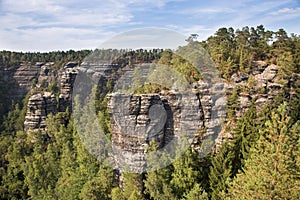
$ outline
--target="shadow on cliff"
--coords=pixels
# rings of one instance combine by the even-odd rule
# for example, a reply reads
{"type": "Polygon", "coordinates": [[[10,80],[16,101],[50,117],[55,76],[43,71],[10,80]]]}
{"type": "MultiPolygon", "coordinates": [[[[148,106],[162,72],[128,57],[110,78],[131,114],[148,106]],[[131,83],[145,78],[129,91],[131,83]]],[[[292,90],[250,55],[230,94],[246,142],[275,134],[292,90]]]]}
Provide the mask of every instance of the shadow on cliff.
{"type": "MultiPolygon", "coordinates": [[[[8,113],[8,112],[12,110],[16,104],[18,104],[20,109],[22,109],[24,105],[22,101],[28,92],[31,89],[25,86],[31,85],[32,79],[36,77],[34,77],[30,78],[30,84],[29,82],[23,87],[20,83],[21,81],[19,80],[14,76],[20,66],[16,66],[18,67],[12,67],[6,68],[0,67],[0,131],[2,131],[4,127],[3,126],[3,122],[4,118],[8,113]]],[[[22,81],[24,82],[24,78],[22,81]]]]}

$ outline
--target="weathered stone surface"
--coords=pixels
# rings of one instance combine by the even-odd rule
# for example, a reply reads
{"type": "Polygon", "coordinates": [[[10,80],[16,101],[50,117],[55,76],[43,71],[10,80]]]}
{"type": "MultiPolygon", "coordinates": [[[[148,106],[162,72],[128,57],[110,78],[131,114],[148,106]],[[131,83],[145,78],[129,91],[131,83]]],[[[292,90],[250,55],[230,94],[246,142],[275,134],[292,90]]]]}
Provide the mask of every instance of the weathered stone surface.
{"type": "Polygon", "coordinates": [[[232,81],[236,83],[239,83],[243,81],[247,81],[249,77],[248,74],[243,73],[239,73],[239,74],[236,73],[232,75],[231,80],[232,81]]]}
{"type": "Polygon", "coordinates": [[[251,104],[251,98],[250,94],[246,93],[240,93],[240,96],[238,98],[238,109],[236,114],[238,118],[242,116],[242,115],[245,111],[246,110],[248,109],[251,104]]]}
{"type": "Polygon", "coordinates": [[[256,79],[259,85],[263,85],[267,83],[268,81],[272,81],[275,77],[278,71],[278,67],[276,65],[272,64],[273,65],[270,65],[260,74],[255,75],[255,79],[256,79]]]}
{"type": "Polygon", "coordinates": [[[63,112],[64,110],[65,112],[68,107],[71,110],[72,97],[73,85],[75,81],[78,72],[78,68],[73,68],[70,66],[77,66],[76,63],[72,63],[68,65],[62,70],[60,70],[59,75],[60,92],[59,97],[59,111],[63,112]]]}
{"type": "MultiPolygon", "coordinates": [[[[200,81],[193,84],[192,95],[179,94],[175,92],[170,93],[134,95],[116,94],[112,94],[109,102],[109,108],[112,115],[111,121],[112,137],[112,141],[114,148],[120,154],[116,154],[117,165],[121,168],[126,164],[136,171],[140,171],[144,168],[145,162],[145,153],[150,140],[153,139],[162,147],[184,132],[189,136],[193,136],[194,140],[192,144],[196,145],[200,144],[203,138],[212,138],[217,144],[221,144],[224,138],[232,137],[232,132],[224,132],[218,120],[223,118],[226,114],[226,96],[221,94],[227,93],[229,96],[236,87],[248,87],[248,75],[240,73],[232,76],[232,81],[213,85],[200,81]],[[200,132],[205,129],[206,133],[202,136],[200,132]],[[216,132],[221,132],[217,139],[216,132]]],[[[127,80],[123,81],[128,85],[132,84],[133,69],[126,67],[122,68],[118,65],[94,65],[86,64],[79,66],[77,62],[69,62],[61,70],[54,70],[51,63],[39,63],[27,65],[21,65],[13,70],[2,70],[0,74],[0,81],[11,82],[16,86],[15,93],[15,97],[24,95],[32,86],[32,81],[36,78],[38,86],[43,82],[49,84],[56,78],[60,88],[58,102],[56,100],[55,96],[49,93],[41,92],[30,97],[28,104],[28,109],[26,117],[25,126],[26,130],[32,129],[45,128],[45,120],[48,114],[63,111],[71,107],[72,95],[75,79],[78,74],[78,70],[85,72],[99,85],[101,94],[105,95],[108,90],[106,83],[109,80],[115,81],[121,77],[127,80]],[[126,78],[122,74],[127,74],[126,78]]],[[[239,118],[249,107],[252,101],[254,101],[258,112],[268,103],[272,101],[277,94],[282,91],[283,84],[281,80],[277,80],[278,67],[275,65],[269,65],[263,61],[257,61],[252,63],[251,72],[255,80],[254,88],[249,91],[238,94],[238,108],[235,116],[239,118]]],[[[300,74],[293,74],[290,81],[286,84],[291,86],[290,93],[291,96],[295,94],[295,90],[300,87],[300,74]]]]}
{"type": "Polygon", "coordinates": [[[145,167],[145,155],[148,144],[152,140],[156,141],[160,147],[162,147],[178,137],[182,137],[183,133],[192,137],[197,135],[199,129],[204,128],[202,112],[199,106],[199,99],[194,95],[193,97],[173,94],[160,95],[156,94],[130,95],[125,94],[113,94],[110,96],[109,107],[111,114],[112,142],[115,155],[114,159],[119,169],[128,166],[132,170],[139,172],[143,171],[145,167]]]}
{"type": "Polygon", "coordinates": [[[46,126],[45,121],[47,117],[47,115],[51,113],[55,114],[57,111],[57,104],[56,100],[55,95],[52,94],[48,92],[43,92],[45,93],[40,93],[33,95],[29,98],[28,104],[27,111],[24,124],[24,128],[26,131],[30,130],[45,129],[46,126]]]}
{"type": "Polygon", "coordinates": [[[26,95],[27,92],[31,89],[33,85],[34,79],[37,79],[39,72],[40,68],[40,64],[38,63],[36,64],[22,64],[19,66],[7,69],[4,69],[0,74],[0,79],[5,81],[6,82],[4,84],[8,87],[6,96],[8,101],[14,100],[17,101],[19,100],[26,95]]]}
{"type": "Polygon", "coordinates": [[[258,111],[262,110],[262,107],[263,109],[265,105],[269,102],[268,97],[268,95],[266,94],[260,94],[256,96],[256,100],[255,102],[256,108],[258,111]]]}
{"type": "Polygon", "coordinates": [[[252,64],[251,70],[253,75],[261,74],[265,69],[268,65],[265,61],[253,61],[252,64]]]}

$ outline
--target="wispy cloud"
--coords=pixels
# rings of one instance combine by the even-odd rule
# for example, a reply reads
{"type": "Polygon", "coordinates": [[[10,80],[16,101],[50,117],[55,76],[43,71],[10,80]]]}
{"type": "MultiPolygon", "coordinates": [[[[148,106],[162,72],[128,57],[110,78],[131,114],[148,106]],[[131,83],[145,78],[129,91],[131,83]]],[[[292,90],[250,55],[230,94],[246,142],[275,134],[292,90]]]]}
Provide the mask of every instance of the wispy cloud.
{"type": "Polygon", "coordinates": [[[263,24],[266,26],[270,26],[274,27],[274,24],[278,24],[278,19],[273,17],[269,17],[274,11],[279,9],[294,2],[294,0],[276,0],[258,1],[250,0],[248,1],[241,1],[241,3],[236,4],[233,8],[232,16],[224,22],[225,27],[226,26],[241,27],[248,25],[249,26],[254,26],[258,25],[263,24]]]}
{"type": "Polygon", "coordinates": [[[121,5],[117,4],[112,1],[104,3],[84,6],[77,8],[73,1],[64,1],[62,4],[57,1],[39,0],[31,0],[17,1],[3,0],[1,6],[2,15],[1,13],[0,24],[4,29],[0,30],[0,36],[5,39],[0,41],[0,48],[4,48],[24,51],[33,49],[39,51],[43,51],[49,49],[62,49],[95,47],[95,40],[103,39],[107,39],[113,32],[103,27],[129,22],[132,17],[130,13],[125,9],[120,9],[121,5]],[[90,41],[90,37],[94,37],[94,41],[90,41]]]}
{"type": "Polygon", "coordinates": [[[254,0],[235,1],[227,0],[213,0],[209,1],[187,0],[93,0],[86,1],[78,0],[66,0],[62,1],[46,0],[24,0],[20,1],[6,0],[0,0],[0,42],[0,49],[31,51],[42,51],[68,49],[96,48],[101,42],[123,31],[127,31],[133,28],[154,27],[161,27],[170,28],[183,34],[188,35],[192,33],[199,33],[201,40],[212,34],[220,27],[228,26],[237,27],[241,27],[246,25],[253,26],[263,24],[275,27],[282,24],[291,29],[286,23],[294,19],[293,30],[299,31],[300,23],[295,20],[299,18],[300,8],[299,2],[295,0],[268,0],[264,1],[254,0]]]}
{"type": "Polygon", "coordinates": [[[223,8],[217,7],[208,7],[204,8],[190,8],[181,10],[177,13],[196,16],[203,15],[214,15],[218,14],[231,13],[235,12],[235,10],[231,8],[221,7],[223,8]]]}
{"type": "Polygon", "coordinates": [[[24,0],[20,1],[2,0],[0,6],[0,25],[5,28],[0,30],[0,36],[5,39],[0,41],[0,49],[25,50],[34,49],[38,51],[46,49],[59,49],[80,48],[80,45],[85,44],[81,48],[90,45],[90,48],[97,47],[95,42],[89,41],[91,37],[97,38],[102,41],[106,39],[110,36],[116,34],[112,28],[127,25],[135,25],[139,23],[132,21],[134,10],[130,7],[142,7],[151,9],[164,7],[169,2],[180,1],[182,0],[132,0],[128,1],[122,0],[105,0],[107,1],[92,0],[84,2],[77,0],[56,1],[48,0],[24,0]]]}
{"type": "Polygon", "coordinates": [[[199,38],[197,39],[201,40],[205,40],[206,39],[216,31],[218,27],[211,27],[202,25],[184,26],[180,26],[173,24],[169,25],[168,24],[167,28],[177,31],[182,34],[186,36],[186,39],[189,35],[194,34],[198,34],[199,38]]]}
{"type": "Polygon", "coordinates": [[[300,15],[300,7],[292,8],[288,8],[284,7],[286,8],[282,8],[276,11],[271,13],[271,15],[294,15],[296,14],[297,16],[300,15]]]}

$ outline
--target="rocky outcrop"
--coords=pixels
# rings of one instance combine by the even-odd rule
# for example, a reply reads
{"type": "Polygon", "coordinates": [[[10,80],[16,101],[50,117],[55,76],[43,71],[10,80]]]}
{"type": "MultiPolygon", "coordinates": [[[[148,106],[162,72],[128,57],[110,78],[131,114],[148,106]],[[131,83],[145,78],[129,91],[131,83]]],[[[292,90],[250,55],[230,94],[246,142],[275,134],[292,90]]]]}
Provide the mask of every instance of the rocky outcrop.
{"type": "Polygon", "coordinates": [[[5,97],[3,100],[5,104],[6,107],[9,108],[11,104],[12,101],[18,101],[23,98],[32,87],[37,80],[41,65],[41,63],[32,64],[28,63],[30,64],[20,64],[19,66],[7,68],[1,68],[0,66],[0,80],[1,88],[3,88],[1,92],[5,92],[5,97]]]}
{"type": "Polygon", "coordinates": [[[55,95],[48,92],[43,92],[45,93],[39,93],[31,96],[28,101],[26,117],[25,118],[24,127],[26,131],[31,130],[35,130],[40,129],[42,130],[46,128],[46,126],[45,122],[48,114],[52,113],[53,114],[57,113],[57,103],[55,95]]]}
{"type": "MultiPolygon", "coordinates": [[[[213,85],[201,81],[194,83],[193,88],[192,95],[177,94],[176,91],[169,91],[174,93],[133,95],[116,93],[111,95],[108,108],[111,114],[112,143],[119,156],[115,159],[120,168],[126,164],[136,171],[140,171],[144,168],[145,162],[144,155],[150,140],[155,140],[161,148],[184,132],[193,139],[192,143],[196,146],[204,140],[208,138],[218,144],[222,143],[223,138],[231,137],[231,133],[223,133],[217,137],[216,133],[221,132],[222,124],[219,120],[224,118],[226,114],[226,98],[223,94],[226,92],[229,96],[236,87],[249,88],[242,92],[238,92],[236,116],[239,119],[248,108],[253,100],[258,110],[261,110],[268,102],[272,102],[275,96],[282,91],[283,84],[278,75],[279,68],[275,65],[269,65],[262,61],[253,62],[250,75],[241,73],[234,74],[231,78],[231,82],[221,83],[213,85]]],[[[23,66],[24,78],[20,74],[15,76],[20,81],[22,87],[29,88],[29,83],[25,84],[21,80],[28,81],[38,73],[37,86],[40,87],[42,82],[49,84],[55,80],[58,82],[59,92],[55,95],[46,92],[40,92],[30,97],[28,104],[28,109],[25,124],[25,129],[30,130],[45,129],[45,120],[48,114],[65,111],[68,107],[71,111],[72,99],[72,95],[75,79],[78,75],[78,70],[85,72],[92,78],[99,87],[101,93],[105,95],[108,91],[107,84],[107,80],[115,81],[124,74],[132,74],[133,70],[126,67],[122,68],[116,65],[103,67],[104,66],[91,66],[84,64],[80,66],[75,62],[70,62],[63,68],[59,70],[54,70],[51,63],[40,63],[33,65],[34,73],[27,73],[25,70],[30,68],[23,66]]],[[[300,79],[298,74],[294,74],[291,79],[287,84],[291,87],[290,95],[292,96],[295,88],[300,87],[294,84],[300,79]]],[[[130,84],[133,81],[129,78],[122,82],[130,84]]]]}
{"type": "Polygon", "coordinates": [[[46,88],[50,86],[52,84],[56,84],[57,72],[57,70],[53,69],[54,62],[50,62],[48,63],[40,63],[41,66],[40,67],[38,75],[36,78],[37,79],[35,84],[37,88],[46,88]]]}
{"type": "Polygon", "coordinates": [[[76,76],[78,72],[78,67],[77,69],[78,63],[70,62],[72,63],[68,63],[63,70],[60,70],[59,75],[59,84],[60,88],[59,101],[59,111],[66,111],[66,110],[68,107],[70,111],[71,110],[72,94],[73,85],[75,81],[76,76]]]}
{"type": "Polygon", "coordinates": [[[145,94],[141,95],[123,94],[115,94],[111,94],[108,108],[112,116],[111,118],[112,140],[114,155],[114,159],[119,169],[123,169],[125,167],[129,167],[132,171],[139,172],[143,171],[146,163],[145,158],[145,154],[150,141],[153,140],[162,148],[177,138],[183,137],[183,133],[185,133],[187,137],[193,139],[199,132],[199,130],[204,128],[204,121],[203,112],[199,104],[199,100],[196,95],[190,96],[171,94],[145,94]]]}
{"type": "Polygon", "coordinates": [[[263,61],[257,61],[253,62],[251,74],[253,80],[250,80],[248,75],[245,75],[241,73],[237,73],[233,74],[231,78],[232,82],[226,84],[227,91],[230,94],[234,88],[238,87],[243,88],[248,88],[246,92],[244,91],[239,93],[237,103],[238,101],[238,107],[236,111],[236,114],[238,118],[242,116],[244,112],[248,109],[252,101],[254,101],[256,105],[257,110],[261,110],[265,105],[273,100],[275,96],[276,96],[282,91],[283,85],[281,84],[282,80],[278,79],[277,75],[278,73],[279,67],[273,64],[269,65],[263,61]]]}
{"type": "Polygon", "coordinates": [[[26,131],[31,130],[45,129],[45,122],[47,115],[51,113],[54,114],[58,112],[63,112],[67,110],[68,107],[71,111],[72,97],[72,90],[75,79],[78,72],[78,63],[74,62],[68,62],[63,69],[57,70],[53,69],[53,63],[43,63],[40,68],[39,75],[37,78],[37,94],[32,95],[29,99],[27,109],[26,119],[25,120],[24,127],[26,131]],[[49,87],[50,84],[55,84],[59,91],[55,94],[48,92],[39,91],[39,87],[41,89],[49,87]]]}

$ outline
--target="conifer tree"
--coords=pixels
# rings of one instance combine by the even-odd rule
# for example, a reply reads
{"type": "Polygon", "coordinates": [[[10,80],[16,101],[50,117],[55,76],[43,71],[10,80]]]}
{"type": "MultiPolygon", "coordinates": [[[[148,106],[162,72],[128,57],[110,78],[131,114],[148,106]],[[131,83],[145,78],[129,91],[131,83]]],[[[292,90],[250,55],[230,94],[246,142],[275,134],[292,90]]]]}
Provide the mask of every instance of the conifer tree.
{"type": "Polygon", "coordinates": [[[190,200],[206,200],[210,199],[208,197],[208,193],[206,193],[206,191],[202,188],[201,188],[200,184],[196,183],[192,189],[185,195],[183,199],[190,200]]]}
{"type": "MultiPolygon", "coordinates": [[[[162,163],[167,162],[169,162],[170,157],[169,159],[168,155],[163,152],[162,152],[159,159],[157,154],[149,154],[149,158],[148,156],[147,159],[150,171],[146,174],[146,180],[144,180],[145,194],[146,195],[155,200],[169,200],[176,199],[174,193],[173,195],[173,190],[170,183],[172,177],[171,176],[173,170],[173,166],[169,165],[163,168],[160,167],[160,163],[157,163],[157,159],[158,160],[162,163]]],[[[158,149],[158,145],[153,141],[151,141],[149,147],[148,151],[151,152],[151,151],[155,151],[158,149]]]]}
{"type": "Polygon", "coordinates": [[[110,199],[110,195],[112,187],[113,179],[113,173],[111,168],[103,167],[105,166],[100,166],[98,173],[92,179],[88,181],[84,184],[80,194],[79,197],[83,200],[95,200],[110,199]]]}
{"type": "Polygon", "coordinates": [[[229,142],[225,141],[217,154],[212,159],[212,165],[210,168],[209,178],[210,184],[210,190],[211,188],[210,195],[212,200],[216,200],[220,199],[220,195],[222,191],[226,191],[227,189],[227,181],[232,175],[231,170],[232,172],[232,159],[233,159],[230,151],[229,142]]]}
{"type": "Polygon", "coordinates": [[[238,107],[238,90],[240,89],[236,88],[235,88],[230,96],[227,101],[227,107],[226,112],[227,110],[228,119],[234,121],[236,120],[236,110],[238,107]]]}
{"type": "Polygon", "coordinates": [[[299,191],[300,187],[299,173],[300,169],[299,162],[299,154],[300,156],[299,145],[300,121],[292,124],[287,112],[285,104],[279,106],[277,110],[273,112],[270,120],[266,122],[266,128],[261,131],[261,136],[245,165],[244,172],[240,172],[229,189],[228,190],[228,197],[231,199],[299,199],[300,195],[299,191]]]}
{"type": "Polygon", "coordinates": [[[238,173],[238,170],[241,170],[244,164],[244,160],[248,158],[250,148],[253,146],[259,137],[256,110],[255,102],[253,100],[252,103],[250,107],[237,122],[234,131],[233,135],[233,139],[234,140],[230,141],[232,157],[233,158],[232,163],[232,174],[233,176],[238,173]]]}
{"type": "MultiPolygon", "coordinates": [[[[2,153],[5,153],[5,160],[2,160],[2,165],[0,169],[1,176],[0,181],[1,179],[0,192],[0,199],[24,199],[28,198],[28,187],[24,183],[25,176],[24,171],[25,156],[30,150],[30,146],[26,144],[26,134],[22,131],[18,131],[15,136],[14,140],[7,149],[7,152],[3,151],[2,153]]],[[[0,142],[8,142],[7,140],[3,140],[0,142]]],[[[1,143],[1,147],[3,147],[1,143]]]]}
{"type": "Polygon", "coordinates": [[[200,175],[200,171],[198,171],[197,167],[199,163],[198,164],[197,159],[196,152],[192,151],[192,149],[190,146],[182,156],[173,162],[174,171],[173,171],[172,175],[172,179],[170,182],[172,186],[174,189],[174,193],[177,197],[179,199],[181,198],[191,190],[192,190],[194,186],[197,182],[200,175]]]}

